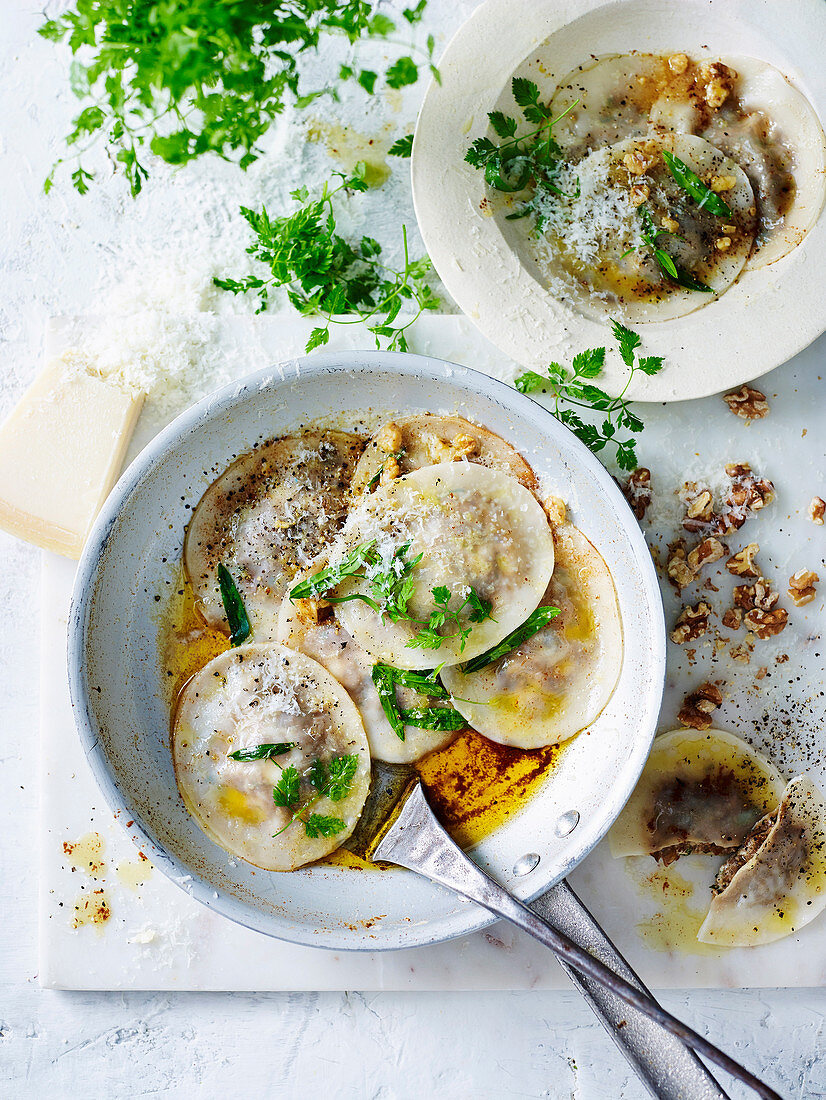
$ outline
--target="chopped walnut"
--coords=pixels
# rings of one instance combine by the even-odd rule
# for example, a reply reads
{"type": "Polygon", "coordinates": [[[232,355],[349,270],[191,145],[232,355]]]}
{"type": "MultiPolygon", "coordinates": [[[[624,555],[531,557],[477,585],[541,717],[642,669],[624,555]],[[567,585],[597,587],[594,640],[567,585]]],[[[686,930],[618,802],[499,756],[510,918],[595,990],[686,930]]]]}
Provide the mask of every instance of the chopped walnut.
{"type": "Polygon", "coordinates": [[[687,564],[685,546],[684,541],[680,540],[670,548],[670,555],[668,559],[666,569],[670,580],[679,590],[694,582],[696,574],[687,564]]]}
{"type": "Polygon", "coordinates": [[[621,486],[624,495],[638,521],[643,519],[652,499],[651,482],[651,475],[649,469],[641,467],[635,470],[630,474],[626,483],[621,486]]]}
{"type": "Polygon", "coordinates": [[[756,608],[754,610],[748,611],[744,617],[744,622],[748,629],[754,633],[758,639],[765,640],[780,633],[786,627],[788,620],[788,612],[782,608],[777,608],[767,611],[756,608]]]}
{"type": "Polygon", "coordinates": [[[299,621],[303,623],[314,625],[318,624],[322,611],[332,606],[322,599],[318,598],[295,599],[293,606],[296,616],[299,621]]]}
{"type": "Polygon", "coordinates": [[[722,695],[719,689],[713,684],[705,682],[694,691],[688,694],[678,715],[678,720],[685,726],[699,730],[708,730],[712,724],[711,715],[722,703],[722,695]]]}
{"type": "Polygon", "coordinates": [[[755,674],[755,679],[760,680],[764,679],[768,673],[768,668],[764,666],[759,668],[755,674]]]}
{"type": "Polygon", "coordinates": [[[751,585],[739,585],[734,587],[733,592],[734,605],[747,611],[755,610],[768,611],[774,607],[779,598],[779,593],[772,590],[770,582],[761,576],[751,585]]]}
{"type": "Polygon", "coordinates": [[[650,153],[639,146],[624,155],[623,159],[623,163],[631,175],[643,175],[651,165],[654,159],[650,153]]]}
{"type": "Polygon", "coordinates": [[[715,240],[715,249],[722,251],[726,251],[730,249],[732,242],[731,237],[727,236],[721,236],[715,240]]]}
{"type": "Polygon", "coordinates": [[[717,518],[717,528],[721,533],[742,527],[751,512],[756,512],[771,503],[775,497],[773,484],[767,479],[756,477],[747,463],[726,464],[726,472],[732,481],[722,514],[717,518]]]}
{"type": "Polygon", "coordinates": [[[799,570],[790,577],[789,582],[788,593],[796,606],[803,606],[814,600],[816,593],[815,586],[819,581],[819,576],[811,570],[799,570]]]}
{"type": "Polygon", "coordinates": [[[692,641],[704,634],[708,623],[708,619],[712,609],[710,605],[701,601],[694,607],[688,606],[683,608],[670,635],[673,642],[682,645],[688,641],[692,641]]]}
{"type": "Polygon", "coordinates": [[[734,607],[745,610],[750,610],[754,609],[753,589],[752,585],[736,585],[733,590],[733,599],[734,607]]]}
{"type": "Polygon", "coordinates": [[[728,608],[722,616],[722,623],[727,629],[736,630],[740,629],[742,618],[742,611],[738,608],[728,608]]]}
{"type": "Polygon", "coordinates": [[[688,58],[686,54],[682,53],[678,53],[669,57],[668,62],[669,68],[673,74],[680,75],[686,72],[688,65],[688,58]]]}
{"type": "Polygon", "coordinates": [[[743,419],[749,420],[765,418],[769,412],[769,406],[765,396],[762,392],[744,384],[739,391],[724,394],[723,398],[732,413],[743,419]]]}
{"type": "Polygon", "coordinates": [[[725,225],[725,224],[721,226],[721,232],[730,235],[736,233],[737,229],[737,225],[725,225]]]}
{"type": "Polygon", "coordinates": [[[552,526],[560,526],[566,523],[567,517],[567,511],[565,502],[560,498],[551,495],[547,497],[542,501],[545,512],[552,526]]]}
{"type": "Polygon", "coordinates": [[[820,496],[814,496],[811,501],[808,508],[808,516],[813,523],[819,525],[824,525],[824,516],[826,516],[826,502],[820,496]]]}
{"type": "Polygon", "coordinates": [[[675,219],[667,215],[661,218],[660,221],[661,227],[671,233],[676,233],[680,227],[680,223],[675,219]]]}
{"type": "Polygon", "coordinates": [[[456,461],[476,455],[479,450],[479,445],[478,440],[471,436],[462,434],[457,434],[451,443],[452,455],[453,460],[456,461]]]}
{"type": "Polygon", "coordinates": [[[703,85],[703,94],[706,104],[713,110],[719,109],[727,99],[732,89],[734,80],[737,74],[721,62],[707,62],[700,68],[700,79],[703,85]]]}
{"type": "Polygon", "coordinates": [[[687,564],[694,572],[696,576],[705,565],[714,563],[722,558],[728,550],[717,538],[709,537],[704,539],[692,550],[687,554],[687,564]]]}
{"type": "Polygon", "coordinates": [[[750,647],[743,643],[730,647],[729,653],[732,659],[739,663],[749,663],[751,658],[750,647]]]}
{"type": "Polygon", "coordinates": [[[643,184],[637,184],[630,189],[629,196],[631,204],[636,207],[642,206],[650,197],[650,190],[648,186],[643,184]]]}
{"type": "MultiPolygon", "coordinates": [[[[686,519],[703,521],[706,525],[711,519],[713,514],[713,497],[711,491],[707,488],[698,486],[696,482],[685,482],[678,495],[686,506],[686,519]]],[[[698,526],[689,525],[687,529],[691,530],[698,529],[698,526]]],[[[687,526],[684,521],[683,526],[687,526]]]]}
{"type": "Polygon", "coordinates": [[[375,436],[375,442],[378,448],[387,453],[391,454],[400,450],[402,446],[402,431],[397,423],[390,421],[382,426],[375,436]]]}
{"type": "Polygon", "coordinates": [[[760,572],[754,560],[756,554],[759,550],[759,543],[750,543],[745,547],[730,557],[726,563],[727,570],[734,575],[748,577],[758,577],[760,572]]]}
{"type": "Polygon", "coordinates": [[[398,459],[394,454],[390,454],[383,462],[380,474],[380,485],[385,485],[401,476],[402,470],[401,465],[398,459]]]}
{"type": "Polygon", "coordinates": [[[709,185],[711,190],[717,193],[725,192],[734,188],[736,184],[736,177],[729,175],[715,175],[711,180],[709,185]]]}

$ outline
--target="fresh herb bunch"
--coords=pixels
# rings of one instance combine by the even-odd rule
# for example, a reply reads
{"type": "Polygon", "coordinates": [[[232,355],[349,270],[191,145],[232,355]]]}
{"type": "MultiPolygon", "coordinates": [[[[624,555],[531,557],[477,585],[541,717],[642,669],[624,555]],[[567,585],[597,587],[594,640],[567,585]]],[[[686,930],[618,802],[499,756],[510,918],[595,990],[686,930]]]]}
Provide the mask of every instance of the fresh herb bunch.
{"type": "Polygon", "coordinates": [[[355,753],[330,758],[326,766],[316,758],[308,768],[307,777],[316,794],[302,803],[300,792],[301,777],[294,766],[283,769],[279,780],[273,790],[273,801],[276,806],[293,810],[290,821],[273,836],[278,836],[298,820],[304,825],[306,835],[311,838],[334,836],[345,828],[345,823],[342,819],[308,812],[311,807],[322,798],[328,798],[335,802],[341,801],[350,793],[358,767],[358,757],[355,753]]]}
{"type": "Polygon", "coordinates": [[[260,302],[258,313],[267,308],[272,288],[286,287],[289,300],[302,315],[321,315],[325,323],[313,329],[305,348],[308,352],[328,342],[331,324],[367,323],[379,349],[384,339],[389,350],[407,351],[406,331],[424,311],[436,310],[441,303],[427,282],[432,266],[428,257],[410,260],[406,227],[402,226],[404,264],[400,271],[387,266],[381,261],[382,245],[366,235],[354,246],[337,234],[332,198],[337,194],[367,190],[363,164],[359,163],[350,176],[338,175],[341,182],[333,188],[326,182],[319,198],[311,198],[305,187],[291,194],[302,205],[292,214],[271,220],[265,208],[258,212],[242,206],[241,212],[257,238],[246,251],[270,269],[269,277],[251,275],[241,280],[215,278],[215,285],[233,293],[257,292],[260,302]],[[404,305],[409,305],[414,312],[399,316],[404,305]],[[341,314],[356,314],[356,319],[343,320],[341,314]]]}
{"type": "Polygon", "coordinates": [[[574,357],[571,370],[552,362],[547,369],[547,377],[530,370],[515,379],[516,388],[522,393],[549,392],[555,401],[551,413],[570,429],[593,453],[599,453],[610,443],[616,447],[616,462],[620,469],[631,470],[637,467],[636,440],[632,438],[619,440],[617,430],[624,429],[635,435],[644,429],[643,421],[633,412],[624,396],[635,374],[639,371],[650,376],[657,374],[663,367],[663,357],[638,357],[636,353],[641,343],[640,336],[614,320],[612,327],[622,360],[630,370],[625,386],[616,398],[590,383],[602,373],[606,351],[604,347],[587,350],[574,357]],[[600,426],[585,422],[575,408],[599,411],[605,415],[600,426]]]}
{"type": "MultiPolygon", "coordinates": [[[[260,155],[259,141],[289,100],[302,108],[324,93],[337,97],[336,86],[300,94],[300,58],[330,36],[341,36],[353,43],[364,37],[385,39],[396,31],[395,23],[364,0],[141,0],[76,0],[70,9],[39,27],[39,34],[53,42],[66,42],[72,51],[71,88],[84,105],[66,139],[74,154],[60,159],[45,183],[50,190],[56,168],[69,159],[73,184],[82,195],[95,175],[83,167],[81,158],[97,141],[105,140],[113,160],[124,172],[135,197],[149,174],[143,156],[147,149],[172,165],[184,164],[210,151],[246,167],[260,155]]],[[[387,85],[396,89],[416,82],[422,63],[439,77],[432,60],[436,42],[430,35],[420,63],[406,53],[395,60],[384,74],[387,85]]],[[[373,95],[379,74],[342,65],[338,80],[353,79],[373,95]]],[[[401,14],[409,26],[420,22],[427,2],[422,0],[401,14]]]]}
{"type": "Polygon", "coordinates": [[[552,133],[553,126],[577,104],[572,104],[557,117],[553,117],[550,108],[541,102],[539,88],[535,83],[517,76],[512,81],[512,94],[526,121],[537,125],[527,133],[517,136],[520,122],[500,111],[489,112],[488,119],[496,135],[503,140],[498,145],[486,137],[477,138],[466,153],[465,162],[484,171],[486,182],[495,189],[511,193],[533,188],[532,195],[517,212],[507,216],[510,220],[535,215],[538,231],[542,226],[542,216],[536,205],[544,193],[563,194],[557,182],[562,164],[561,150],[552,133]]]}

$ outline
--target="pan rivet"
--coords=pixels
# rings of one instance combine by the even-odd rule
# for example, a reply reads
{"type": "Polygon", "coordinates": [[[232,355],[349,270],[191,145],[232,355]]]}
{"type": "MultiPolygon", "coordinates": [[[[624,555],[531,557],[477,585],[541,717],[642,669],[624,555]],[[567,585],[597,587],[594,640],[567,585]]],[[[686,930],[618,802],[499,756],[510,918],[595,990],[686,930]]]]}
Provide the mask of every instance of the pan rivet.
{"type": "Polygon", "coordinates": [[[561,838],[567,836],[575,829],[579,822],[580,818],[579,812],[575,810],[570,810],[560,816],[556,824],[555,831],[556,835],[561,838]]]}
{"type": "Polygon", "coordinates": [[[527,853],[518,859],[514,865],[512,873],[516,876],[524,876],[531,872],[540,863],[540,856],[535,853],[527,853]]]}

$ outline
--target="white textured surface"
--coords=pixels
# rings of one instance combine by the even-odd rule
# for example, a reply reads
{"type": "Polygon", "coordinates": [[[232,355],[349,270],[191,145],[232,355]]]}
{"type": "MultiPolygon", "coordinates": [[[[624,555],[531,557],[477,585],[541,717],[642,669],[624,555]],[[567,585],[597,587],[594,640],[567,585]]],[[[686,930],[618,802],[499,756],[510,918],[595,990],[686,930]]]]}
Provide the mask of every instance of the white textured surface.
{"type": "MultiPolygon", "coordinates": [[[[398,994],[60,994],[38,988],[36,935],[38,778],[37,703],[39,553],[0,535],[0,595],[5,614],[0,640],[3,875],[4,934],[0,943],[0,1039],[2,1092],[15,1096],[99,1094],[106,1097],[250,1095],[294,1097],[313,1091],[341,1098],[473,1097],[638,1098],[643,1092],[576,994],[565,992],[398,994]]],[[[138,204],[123,203],[121,186],[113,182],[83,200],[62,189],[45,201],[39,191],[71,111],[62,58],[32,33],[41,18],[36,5],[8,0],[0,12],[0,81],[5,92],[0,174],[4,221],[0,267],[0,319],[3,343],[0,412],[6,413],[38,365],[43,322],[51,314],[85,311],[135,256],[162,250],[174,234],[193,296],[204,290],[204,257],[188,253],[190,228],[205,235],[220,265],[244,247],[220,221],[258,185],[281,194],[309,169],[295,147],[292,158],[274,157],[256,174],[240,178],[232,201],[198,184],[198,171],[183,172],[152,186],[138,204]]],[[[826,999],[822,990],[788,992],[666,994],[665,1004],[764,1072],[768,1080],[794,1100],[826,1095],[823,1015],[826,999]]],[[[399,208],[411,219],[403,172],[376,200],[380,230],[396,226],[399,208]]],[[[431,27],[449,34],[476,5],[431,0],[431,27]]],[[[226,185],[233,171],[213,162],[209,170],[226,185]]],[[[415,106],[399,122],[399,133],[412,118],[415,106]]]]}

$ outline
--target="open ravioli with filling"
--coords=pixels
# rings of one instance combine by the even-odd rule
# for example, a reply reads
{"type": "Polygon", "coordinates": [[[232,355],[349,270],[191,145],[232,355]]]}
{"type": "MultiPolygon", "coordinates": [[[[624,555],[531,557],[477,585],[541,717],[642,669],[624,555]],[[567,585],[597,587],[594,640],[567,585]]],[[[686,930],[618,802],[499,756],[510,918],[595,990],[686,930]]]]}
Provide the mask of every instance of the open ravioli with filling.
{"type": "Polygon", "coordinates": [[[758,820],[777,807],[785,785],[774,764],[740,738],[727,731],[713,729],[702,732],[682,728],[658,736],[634,792],[608,835],[614,857],[650,854],[666,863],[689,851],[721,853],[740,846],[758,820]]]}
{"type": "Polygon", "coordinates": [[[560,613],[526,641],[478,671],[464,672],[461,664],[445,667],[441,674],[454,699],[454,704],[472,727],[495,742],[531,750],[566,740],[587,726],[599,715],[615,688],[622,664],[622,628],[614,585],[603,558],[577,528],[567,523],[554,531],[555,563],[553,574],[540,604],[557,608],[560,613]]]}
{"type": "Polygon", "coordinates": [[[289,871],[328,855],[352,834],[366,800],[370,783],[370,756],[360,714],[346,691],[322,666],[302,653],[274,644],[240,646],[213,659],[189,681],[179,699],[173,724],[173,755],[179,789],[187,808],[204,831],[226,850],[266,870],[289,871]]]}
{"type": "Polygon", "coordinates": [[[538,604],[554,570],[554,541],[546,514],[534,495],[510,475],[476,464],[453,462],[420,468],[360,498],[346,522],[337,554],[329,555],[333,563],[365,546],[374,546],[378,560],[363,576],[351,576],[336,587],[337,615],[344,627],[372,657],[404,669],[432,668],[433,653],[410,644],[436,608],[435,592],[461,607],[472,591],[475,600],[483,601],[487,612],[473,619],[480,605],[469,602],[459,614],[459,627],[473,627],[464,637],[459,630],[443,636],[438,652],[438,664],[450,665],[485,652],[527,619],[538,604]],[[382,577],[401,577],[406,570],[406,617],[396,619],[376,583],[382,577]]]}
{"type": "Polygon", "coordinates": [[[817,787],[804,775],[790,781],[777,808],[760,820],[739,849],[721,867],[713,888],[715,896],[698,934],[698,940],[723,946],[750,946],[768,943],[800,930],[826,908],[826,802],[817,787]]]}
{"type": "Polygon", "coordinates": [[[207,623],[229,632],[218,581],[218,564],[223,564],[231,575],[253,621],[277,617],[283,595],[292,580],[336,537],[346,518],[351,478],[364,444],[359,437],[348,433],[329,430],[308,432],[275,440],[238,459],[204,492],[188,526],[184,549],[184,566],[207,623]]]}

